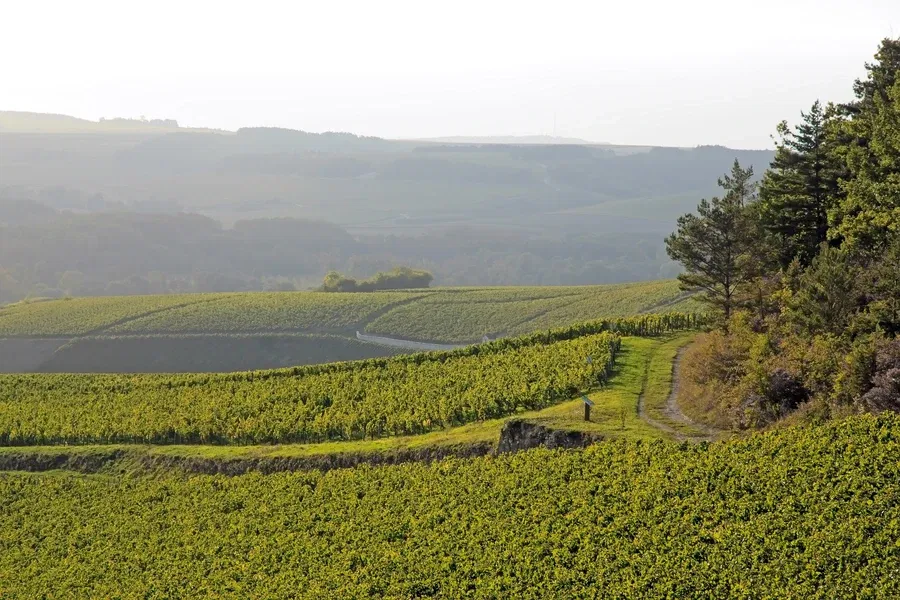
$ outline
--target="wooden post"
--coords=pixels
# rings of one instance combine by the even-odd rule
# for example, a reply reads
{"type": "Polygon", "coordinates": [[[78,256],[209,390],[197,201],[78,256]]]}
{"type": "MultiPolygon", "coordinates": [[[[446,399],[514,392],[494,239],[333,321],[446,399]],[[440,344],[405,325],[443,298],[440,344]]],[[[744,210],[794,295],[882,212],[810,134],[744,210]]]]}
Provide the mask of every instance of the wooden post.
{"type": "Polygon", "coordinates": [[[590,412],[592,405],[593,407],[593,403],[586,394],[582,394],[582,398],[584,405],[584,421],[590,421],[590,412]]]}

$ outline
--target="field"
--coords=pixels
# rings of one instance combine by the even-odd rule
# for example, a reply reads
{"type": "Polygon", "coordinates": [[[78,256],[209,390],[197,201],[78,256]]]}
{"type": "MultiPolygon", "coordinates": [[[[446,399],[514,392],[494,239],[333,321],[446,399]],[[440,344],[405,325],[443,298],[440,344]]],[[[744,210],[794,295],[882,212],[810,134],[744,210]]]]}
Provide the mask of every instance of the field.
{"type": "Polygon", "coordinates": [[[692,339],[695,316],[652,316],[600,321],[448,352],[226,375],[0,375],[3,443],[53,443],[57,445],[0,447],[0,468],[64,468],[40,473],[0,472],[0,597],[127,597],[406,598],[785,597],[893,597],[900,593],[900,504],[897,486],[900,418],[863,416],[815,427],[786,429],[709,444],[678,444],[666,440],[697,435],[686,426],[662,428],[641,416],[641,403],[653,418],[664,421],[675,351],[692,339]],[[511,418],[538,426],[603,437],[604,441],[582,450],[535,449],[496,455],[497,437],[511,418]],[[591,422],[581,421],[580,390],[587,390],[595,405],[591,422]],[[307,436],[321,443],[268,444],[307,436]]]}
{"type": "Polygon", "coordinates": [[[90,375],[0,375],[0,445],[76,444],[124,442],[163,443],[283,443],[369,438],[420,433],[549,406],[607,382],[623,335],[658,335],[695,328],[701,321],[693,314],[670,314],[597,321],[517,338],[506,339],[445,352],[424,353],[380,359],[218,375],[190,374],[90,375]]]}
{"type": "Polygon", "coordinates": [[[223,375],[0,375],[0,443],[14,445],[113,442],[152,442],[251,443],[302,442],[409,434],[506,415],[521,410],[541,408],[606,381],[620,338],[608,332],[556,340],[538,336],[498,342],[453,352],[404,356],[390,359],[223,375]]]}
{"type": "MultiPolygon", "coordinates": [[[[393,462],[397,460],[420,460],[443,455],[470,455],[472,449],[488,447],[495,451],[505,425],[511,418],[556,430],[575,431],[603,439],[652,440],[674,438],[667,430],[652,424],[638,413],[640,397],[647,403],[663,402],[671,384],[671,352],[692,340],[696,334],[688,331],[654,337],[623,337],[608,384],[586,392],[594,404],[590,423],[583,420],[583,404],[580,398],[565,399],[545,408],[414,435],[302,444],[215,445],[193,444],[91,444],[44,446],[0,446],[0,469],[5,465],[35,465],[35,458],[54,461],[55,467],[83,469],[83,465],[93,465],[92,469],[120,471],[155,469],[159,466],[230,472],[248,468],[270,470],[325,469],[348,464],[393,462]],[[191,467],[191,461],[207,461],[191,467]]],[[[701,433],[683,425],[680,433],[690,436],[701,433]]],[[[671,426],[678,425],[660,416],[658,423],[671,426]]]]}
{"type": "Polygon", "coordinates": [[[658,442],[610,442],[574,452],[535,450],[510,455],[420,464],[272,475],[115,477],[63,474],[0,474],[0,594],[8,598],[61,597],[265,597],[269,598],[466,597],[480,598],[711,597],[896,597],[900,592],[900,505],[898,497],[900,421],[896,416],[860,417],[807,429],[790,429],[717,444],[689,446],[658,442]]]}
{"type": "Polygon", "coordinates": [[[99,333],[127,320],[181,307],[189,304],[213,302],[222,299],[223,295],[173,295],[77,298],[51,301],[22,302],[0,308],[0,337],[57,337],[86,335],[99,333]]]}
{"type": "MultiPolygon", "coordinates": [[[[258,292],[81,298],[23,302],[0,308],[0,357],[8,355],[12,358],[0,362],[0,373],[25,372],[225,372],[393,356],[399,349],[357,341],[356,332],[402,340],[456,345],[480,342],[486,334],[491,339],[529,334],[595,319],[654,312],[700,310],[699,304],[679,292],[677,282],[665,281],[578,287],[442,288],[394,292],[353,293],[293,292],[258,292]]],[[[406,351],[417,351],[411,344],[406,351]]]]}
{"type": "MultiPolygon", "coordinates": [[[[158,334],[87,337],[79,337],[68,341],[38,340],[6,340],[0,343],[0,350],[8,346],[14,351],[17,344],[33,350],[49,349],[49,354],[37,354],[37,362],[28,354],[17,364],[25,364],[30,359],[40,366],[35,371],[46,373],[89,373],[99,370],[112,373],[185,373],[245,371],[374,358],[400,354],[402,350],[364,343],[348,337],[328,334],[269,333],[265,334],[194,334],[162,335],[158,334]]],[[[10,372],[21,372],[27,369],[15,368],[17,363],[10,361],[10,372]]]]}
{"type": "Polygon", "coordinates": [[[284,332],[315,332],[344,331],[358,327],[372,314],[395,303],[418,296],[406,293],[339,294],[303,292],[293,293],[264,293],[234,293],[77,298],[60,300],[19,303],[0,310],[0,336],[11,337],[36,336],[73,336],[85,335],[284,332]]]}
{"type": "Polygon", "coordinates": [[[643,283],[576,287],[442,288],[402,292],[345,293],[299,292],[266,292],[82,298],[20,303],[0,309],[0,337],[165,334],[292,332],[321,333],[353,333],[359,331],[427,341],[478,342],[484,334],[505,335],[524,334],[599,318],[693,307],[693,303],[682,296],[674,280],[643,283]]]}

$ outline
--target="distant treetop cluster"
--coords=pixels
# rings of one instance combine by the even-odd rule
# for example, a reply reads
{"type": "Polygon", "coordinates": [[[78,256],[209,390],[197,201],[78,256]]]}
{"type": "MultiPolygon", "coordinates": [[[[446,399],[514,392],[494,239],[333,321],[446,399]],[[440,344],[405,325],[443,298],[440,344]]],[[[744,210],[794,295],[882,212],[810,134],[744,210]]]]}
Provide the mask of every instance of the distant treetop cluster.
{"type": "Polygon", "coordinates": [[[360,281],[345,276],[336,271],[330,271],[324,279],[322,291],[333,292],[368,292],[384,290],[427,288],[433,280],[433,276],[430,272],[406,267],[397,267],[387,272],[380,272],[370,278],[360,281]]]}

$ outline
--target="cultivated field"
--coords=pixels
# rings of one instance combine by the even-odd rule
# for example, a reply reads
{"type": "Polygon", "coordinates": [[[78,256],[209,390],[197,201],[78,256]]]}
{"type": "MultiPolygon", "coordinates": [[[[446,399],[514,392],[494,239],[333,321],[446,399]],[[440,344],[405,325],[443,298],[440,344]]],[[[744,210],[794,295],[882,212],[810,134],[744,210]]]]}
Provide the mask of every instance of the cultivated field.
{"type": "Polygon", "coordinates": [[[361,359],[396,354],[398,349],[357,341],[356,332],[410,341],[464,344],[543,331],[594,319],[657,312],[700,310],[699,305],[679,292],[677,283],[669,280],[615,285],[573,287],[442,288],[396,292],[350,293],[299,292],[262,292],[83,298],[24,302],[0,308],[0,352],[21,357],[0,365],[0,372],[222,372],[361,359]]]}
{"type": "Polygon", "coordinates": [[[450,352],[225,375],[0,375],[1,466],[0,595],[11,598],[147,596],[304,597],[670,597],[894,596],[900,592],[896,579],[886,575],[900,559],[900,508],[895,497],[900,422],[895,415],[857,417],[816,427],[788,429],[714,444],[673,444],[663,440],[695,435],[688,426],[663,423],[675,352],[701,323],[694,315],[647,316],[588,323],[450,352]],[[497,437],[511,418],[541,427],[608,438],[582,451],[534,449],[494,456],[497,437]],[[582,422],[580,392],[587,392],[595,405],[591,422],[582,422]],[[413,461],[411,465],[341,467],[396,462],[413,461]],[[61,468],[86,472],[22,473],[61,468]],[[302,440],[322,443],[270,444],[302,440]]]}
{"type": "Polygon", "coordinates": [[[165,334],[292,332],[341,333],[360,331],[427,341],[478,342],[484,334],[515,335],[606,317],[626,316],[638,313],[676,311],[695,306],[679,292],[677,281],[661,281],[597,286],[569,287],[443,288],[397,292],[346,293],[302,292],[262,292],[81,298],[19,303],[0,309],[0,337],[165,334]]]}
{"type": "Polygon", "coordinates": [[[0,445],[86,444],[122,442],[248,444],[349,440],[421,433],[546,407],[607,383],[622,339],[617,335],[655,335],[692,328],[698,323],[692,315],[648,316],[602,321],[440,353],[407,355],[394,358],[219,375],[0,375],[0,445]]]}

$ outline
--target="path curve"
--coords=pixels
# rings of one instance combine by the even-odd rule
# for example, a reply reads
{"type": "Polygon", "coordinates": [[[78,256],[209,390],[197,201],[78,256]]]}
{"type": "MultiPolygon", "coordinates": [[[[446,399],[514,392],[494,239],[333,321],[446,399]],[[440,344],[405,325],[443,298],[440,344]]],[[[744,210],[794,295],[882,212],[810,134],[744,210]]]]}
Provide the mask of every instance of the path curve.
{"type": "Polygon", "coordinates": [[[381,336],[362,334],[357,331],[356,336],[357,340],[365,342],[390,347],[406,349],[417,351],[441,351],[454,350],[472,344],[439,344],[435,343],[419,342],[381,336]]]}
{"type": "Polygon", "coordinates": [[[680,440],[682,440],[686,437],[670,426],[649,417],[646,413],[644,405],[644,399],[645,393],[643,388],[638,397],[637,404],[637,410],[640,418],[652,426],[673,435],[680,440]]]}

